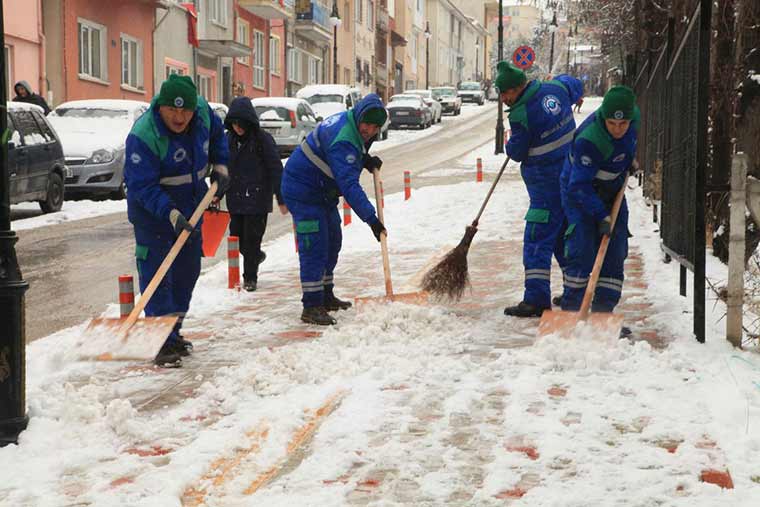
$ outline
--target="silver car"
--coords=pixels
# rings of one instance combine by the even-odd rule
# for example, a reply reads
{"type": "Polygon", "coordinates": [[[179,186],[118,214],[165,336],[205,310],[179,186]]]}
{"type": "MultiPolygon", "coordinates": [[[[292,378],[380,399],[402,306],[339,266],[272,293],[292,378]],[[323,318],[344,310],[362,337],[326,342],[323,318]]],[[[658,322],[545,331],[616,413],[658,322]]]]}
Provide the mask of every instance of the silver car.
{"type": "Polygon", "coordinates": [[[417,89],[413,90],[407,90],[403,93],[406,94],[418,95],[422,97],[425,103],[431,110],[433,118],[433,123],[440,123],[442,115],[442,106],[440,102],[433,97],[431,90],[417,89]]]}
{"type": "Polygon", "coordinates": [[[281,156],[289,155],[316,126],[323,117],[318,117],[306,100],[297,98],[283,97],[267,97],[250,99],[258,116],[261,127],[273,136],[281,156]]]}
{"type": "Polygon", "coordinates": [[[151,106],[147,102],[124,100],[101,99],[66,102],[56,107],[47,117],[61,139],[66,165],[69,170],[64,182],[67,196],[77,195],[81,196],[106,195],[116,199],[125,197],[125,189],[123,175],[125,147],[125,141],[134,123],[151,106]]]}

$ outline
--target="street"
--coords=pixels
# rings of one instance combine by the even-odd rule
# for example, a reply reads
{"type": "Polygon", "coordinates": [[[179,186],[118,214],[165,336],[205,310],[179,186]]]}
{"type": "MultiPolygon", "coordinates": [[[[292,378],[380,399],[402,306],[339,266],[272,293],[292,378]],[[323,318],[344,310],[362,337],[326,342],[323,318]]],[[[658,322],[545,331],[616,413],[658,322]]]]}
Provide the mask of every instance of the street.
{"type": "MultiPolygon", "coordinates": [[[[134,238],[125,213],[116,213],[94,218],[20,231],[16,250],[24,278],[31,285],[26,294],[26,338],[29,342],[74,325],[102,313],[108,303],[117,303],[118,289],[117,277],[121,274],[134,274],[137,281],[134,259],[134,238]]],[[[399,192],[403,187],[403,172],[408,169],[413,175],[436,168],[463,155],[493,138],[495,124],[496,106],[490,103],[480,108],[472,106],[463,110],[468,113],[474,108],[481,109],[470,116],[453,117],[445,115],[441,124],[435,127],[440,132],[391,131],[390,142],[397,136],[424,136],[413,142],[395,144],[384,150],[382,141],[373,148],[385,162],[382,169],[385,193],[399,192]]],[[[270,215],[265,242],[291,231],[290,216],[283,216],[276,210],[270,215]]],[[[204,259],[204,269],[226,258],[226,249],[222,246],[214,259],[204,259]]],[[[37,211],[12,210],[11,218],[15,220],[41,214],[37,211]]],[[[368,194],[372,197],[372,178],[364,171],[361,182],[368,194]]],[[[421,186],[413,177],[413,187],[421,186]]]]}

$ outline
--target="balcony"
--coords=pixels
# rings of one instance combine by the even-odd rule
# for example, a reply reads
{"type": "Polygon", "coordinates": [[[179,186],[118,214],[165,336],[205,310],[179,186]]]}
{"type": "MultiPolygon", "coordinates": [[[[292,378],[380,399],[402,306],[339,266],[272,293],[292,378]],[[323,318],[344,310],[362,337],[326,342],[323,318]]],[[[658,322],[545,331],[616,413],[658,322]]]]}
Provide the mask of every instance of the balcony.
{"type": "Polygon", "coordinates": [[[327,9],[313,1],[307,5],[305,1],[299,1],[296,7],[296,20],[294,24],[294,30],[297,35],[304,37],[319,45],[323,45],[331,41],[332,37],[332,28],[329,21],[329,13],[327,9]]]}
{"type": "Polygon", "coordinates": [[[267,20],[280,19],[287,19],[292,17],[293,9],[293,0],[239,0],[239,5],[246,10],[259,17],[267,20]]]}

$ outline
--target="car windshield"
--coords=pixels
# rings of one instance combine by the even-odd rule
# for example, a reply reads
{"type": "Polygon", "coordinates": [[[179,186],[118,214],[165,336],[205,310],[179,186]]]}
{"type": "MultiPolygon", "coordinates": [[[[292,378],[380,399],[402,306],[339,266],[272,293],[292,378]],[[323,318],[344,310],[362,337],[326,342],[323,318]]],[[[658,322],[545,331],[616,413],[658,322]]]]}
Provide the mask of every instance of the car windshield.
{"type": "Polygon", "coordinates": [[[391,99],[391,104],[395,105],[418,106],[420,105],[420,99],[417,97],[410,97],[397,97],[391,99]]]}
{"type": "Polygon", "coordinates": [[[331,94],[327,95],[323,94],[318,94],[305,98],[311,105],[323,103],[344,103],[343,96],[336,94],[331,94]]]}
{"type": "Polygon", "coordinates": [[[406,93],[419,96],[424,98],[428,98],[432,97],[430,91],[422,90],[418,91],[409,91],[404,93],[406,93]]]}
{"type": "Polygon", "coordinates": [[[474,91],[480,90],[480,85],[477,83],[469,83],[465,82],[467,83],[462,83],[460,86],[460,90],[476,90],[474,91]]]}
{"type": "Polygon", "coordinates": [[[286,107],[270,106],[255,106],[256,112],[260,120],[265,121],[289,121],[289,111],[286,107]]]}
{"type": "Polygon", "coordinates": [[[453,89],[448,88],[444,88],[442,89],[433,89],[432,92],[432,96],[437,99],[441,97],[452,97],[456,96],[456,91],[453,89]]]}
{"type": "Polygon", "coordinates": [[[128,119],[128,111],[124,110],[120,110],[100,108],[73,108],[57,107],[52,114],[54,116],[69,118],[88,118],[111,119],[128,119]]]}

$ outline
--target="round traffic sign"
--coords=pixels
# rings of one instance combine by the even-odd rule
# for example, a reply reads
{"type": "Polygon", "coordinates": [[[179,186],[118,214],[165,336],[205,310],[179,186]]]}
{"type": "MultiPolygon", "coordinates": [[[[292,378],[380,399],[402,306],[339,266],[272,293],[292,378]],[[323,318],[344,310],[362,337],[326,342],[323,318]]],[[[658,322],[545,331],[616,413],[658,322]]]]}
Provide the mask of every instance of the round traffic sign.
{"type": "Polygon", "coordinates": [[[531,47],[527,46],[520,46],[514,51],[512,59],[514,64],[521,69],[526,69],[532,66],[535,61],[535,52],[531,47]]]}

